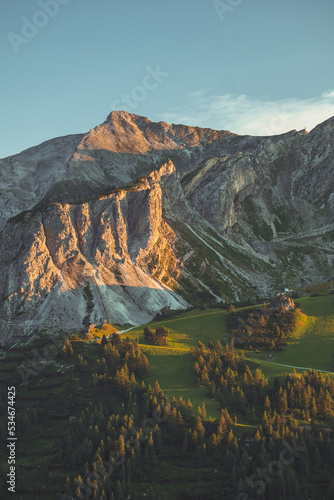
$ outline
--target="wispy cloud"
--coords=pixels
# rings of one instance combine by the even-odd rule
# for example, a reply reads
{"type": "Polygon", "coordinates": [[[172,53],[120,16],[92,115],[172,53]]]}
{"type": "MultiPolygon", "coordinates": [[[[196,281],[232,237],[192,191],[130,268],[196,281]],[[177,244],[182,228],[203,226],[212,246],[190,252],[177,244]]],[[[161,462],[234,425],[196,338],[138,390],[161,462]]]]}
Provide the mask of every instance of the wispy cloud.
{"type": "Polygon", "coordinates": [[[307,99],[297,98],[291,98],[279,100],[261,99],[255,99],[243,94],[239,95],[228,94],[220,95],[211,95],[207,89],[200,89],[189,94],[188,103],[184,106],[176,108],[167,113],[159,115],[159,119],[172,123],[178,123],[228,130],[237,134],[262,135],[272,135],[281,134],[294,129],[300,130],[305,128],[309,131],[317,125],[334,115],[334,90],[330,90],[317,97],[307,99]]]}

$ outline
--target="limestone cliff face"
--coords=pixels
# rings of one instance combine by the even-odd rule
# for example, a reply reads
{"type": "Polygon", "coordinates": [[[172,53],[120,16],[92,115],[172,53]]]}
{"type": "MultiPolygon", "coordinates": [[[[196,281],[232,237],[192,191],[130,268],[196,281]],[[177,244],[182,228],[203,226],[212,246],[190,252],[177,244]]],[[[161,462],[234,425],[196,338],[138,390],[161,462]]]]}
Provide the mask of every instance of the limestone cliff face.
{"type": "Polygon", "coordinates": [[[214,158],[206,162],[202,168],[185,176],[182,182],[184,191],[192,207],[196,208],[204,219],[212,225],[216,231],[252,254],[264,259],[271,267],[262,272],[264,291],[286,284],[291,287],[324,279],[333,273],[334,187],[333,169],[334,165],[334,120],[331,119],[317,127],[310,133],[293,131],[285,135],[265,138],[252,152],[240,153],[214,158]]]}
{"type": "Polygon", "coordinates": [[[104,123],[86,134],[59,138],[0,161],[0,296],[1,342],[12,342],[13,338],[44,328],[54,331],[69,331],[102,321],[136,324],[146,322],[164,307],[183,308],[188,304],[201,305],[218,301],[243,299],[265,296],[278,289],[320,282],[333,275],[334,237],[334,118],[328,120],[309,133],[293,131],[279,136],[265,137],[238,136],[230,132],[153,122],[146,118],[124,112],[112,112],[104,123]]]}
{"type": "Polygon", "coordinates": [[[173,291],[181,272],[181,261],[176,257],[174,231],[162,217],[162,194],[165,178],[176,175],[173,163],[169,162],[125,190],[120,189],[106,196],[81,204],[52,204],[43,212],[27,213],[7,223],[2,235],[0,268],[3,279],[0,284],[0,293],[3,299],[0,315],[8,320],[11,336],[29,332],[34,325],[41,325],[45,328],[73,330],[104,321],[124,323],[130,321],[137,323],[147,322],[156,312],[164,307],[178,308],[186,307],[187,303],[173,291]]]}

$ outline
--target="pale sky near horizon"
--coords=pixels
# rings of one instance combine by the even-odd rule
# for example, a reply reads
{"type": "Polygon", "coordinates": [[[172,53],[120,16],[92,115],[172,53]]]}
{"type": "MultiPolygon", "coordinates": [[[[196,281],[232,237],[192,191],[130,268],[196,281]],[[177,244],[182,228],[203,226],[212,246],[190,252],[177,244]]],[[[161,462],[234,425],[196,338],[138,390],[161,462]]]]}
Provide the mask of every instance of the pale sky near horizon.
{"type": "Polygon", "coordinates": [[[0,159],[57,136],[85,132],[103,122],[112,110],[120,108],[155,120],[223,129],[240,134],[264,135],[279,134],[292,129],[312,128],[334,114],[334,69],[332,52],[334,45],[334,2],[330,0],[276,0],[120,0],[3,0],[0,22],[1,84],[0,159]]]}

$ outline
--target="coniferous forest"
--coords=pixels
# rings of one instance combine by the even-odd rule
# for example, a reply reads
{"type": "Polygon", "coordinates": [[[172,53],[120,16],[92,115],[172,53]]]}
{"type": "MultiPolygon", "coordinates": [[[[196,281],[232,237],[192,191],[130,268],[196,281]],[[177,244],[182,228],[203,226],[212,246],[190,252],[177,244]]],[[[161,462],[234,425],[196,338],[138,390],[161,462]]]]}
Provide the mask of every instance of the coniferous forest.
{"type": "MultiPolygon", "coordinates": [[[[334,382],[332,377],[313,370],[299,374],[294,370],[282,379],[268,379],[261,370],[248,363],[243,352],[236,349],[233,343],[209,342],[207,346],[200,342],[192,348],[193,370],[197,385],[205,387],[210,398],[219,404],[220,413],[217,419],[209,417],[204,403],[196,408],[191,401],[168,396],[161,388],[158,381],[150,385],[146,380],[150,371],[149,359],[143,352],[138,340],[114,334],[97,342],[85,340],[76,335],[52,343],[47,335],[41,335],[28,347],[19,347],[11,352],[12,358],[22,363],[15,369],[8,364],[7,375],[18,386],[17,433],[20,444],[19,478],[18,489],[28,498],[94,499],[117,500],[146,498],[152,500],[172,498],[176,500],[234,499],[239,500],[332,499],[334,494],[334,404],[334,382]],[[52,360],[46,364],[38,353],[53,351],[52,360]],[[37,488],[42,476],[44,485],[37,488]]],[[[6,484],[2,478],[1,491],[5,496],[6,484]]],[[[3,439],[7,434],[3,425],[0,430],[3,439]]],[[[3,408],[6,395],[4,390],[1,395],[3,408]]],[[[160,326],[159,331],[165,333],[167,329],[160,326]]],[[[155,332],[146,328],[146,335],[155,332]]]]}

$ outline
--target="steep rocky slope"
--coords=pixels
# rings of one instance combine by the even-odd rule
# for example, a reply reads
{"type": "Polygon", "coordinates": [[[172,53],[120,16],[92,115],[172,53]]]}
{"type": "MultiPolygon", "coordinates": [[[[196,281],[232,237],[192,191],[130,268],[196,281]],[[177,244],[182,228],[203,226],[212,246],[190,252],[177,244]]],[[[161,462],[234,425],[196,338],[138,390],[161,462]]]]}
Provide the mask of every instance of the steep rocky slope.
{"type": "Polygon", "coordinates": [[[332,275],[334,240],[333,204],[334,200],[333,153],[334,119],[328,120],[309,133],[293,131],[280,136],[266,137],[238,136],[230,132],[153,122],[146,118],[124,112],[112,112],[104,123],[86,134],[55,139],[0,161],[1,240],[0,245],[0,314],[2,325],[1,343],[7,342],[41,328],[70,331],[101,321],[143,323],[164,307],[178,308],[224,300],[237,300],[267,294],[277,288],[321,281],[332,275]]]}
{"type": "Polygon", "coordinates": [[[7,223],[2,233],[3,242],[0,265],[3,272],[0,284],[0,292],[2,299],[2,314],[7,318],[11,335],[30,331],[40,324],[49,329],[77,329],[90,323],[104,321],[124,323],[130,320],[140,323],[146,322],[159,310],[165,307],[178,308],[186,307],[187,303],[170,288],[175,287],[180,274],[181,263],[175,252],[175,233],[162,217],[162,191],[169,176],[176,175],[174,166],[170,161],[129,188],[116,190],[112,194],[81,204],[67,204],[53,203],[42,212],[34,211],[21,214],[7,223]]]}

